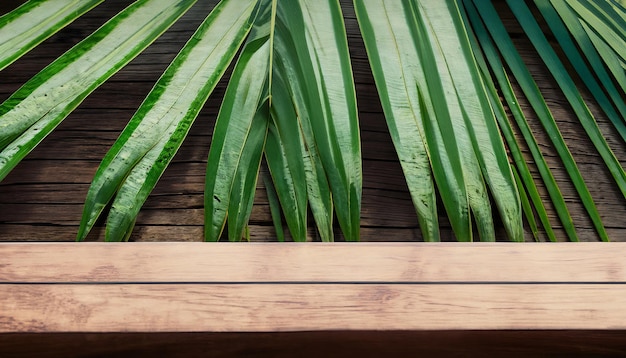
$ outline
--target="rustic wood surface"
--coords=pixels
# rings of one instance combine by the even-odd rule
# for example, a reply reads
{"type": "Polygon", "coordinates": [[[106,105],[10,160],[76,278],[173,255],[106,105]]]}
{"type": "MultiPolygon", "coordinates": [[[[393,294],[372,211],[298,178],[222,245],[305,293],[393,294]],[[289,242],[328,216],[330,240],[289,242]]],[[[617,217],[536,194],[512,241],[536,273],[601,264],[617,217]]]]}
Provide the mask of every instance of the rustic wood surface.
{"type": "MultiPolygon", "coordinates": [[[[142,54],[97,90],[72,114],[0,184],[0,241],[71,241],[75,237],[87,188],[100,161],[159,76],[216,1],[200,1],[183,18],[142,54]]],[[[363,241],[419,241],[421,237],[416,216],[388,133],[350,1],[341,1],[344,10],[356,83],[362,135],[364,180],[361,235],[363,241]]],[[[212,130],[226,82],[226,77],[217,88],[201,112],[186,141],[141,211],[131,241],[201,241],[203,218],[203,180],[212,130]]],[[[625,201],[563,98],[554,88],[554,83],[503,6],[499,6],[513,36],[518,43],[541,86],[586,180],[613,241],[626,241],[626,208],[625,201]]],[[[123,0],[108,0],[48,40],[12,65],[0,72],[0,100],[4,100],[23,83],[129,3],[123,0]]],[[[598,238],[571,185],[537,121],[532,121],[538,139],[569,206],[581,240],[595,242],[598,238]]],[[[275,237],[263,188],[259,186],[250,223],[252,241],[274,241],[275,237]]],[[[596,114],[603,132],[622,164],[626,163],[626,144],[619,139],[593,101],[589,100],[590,109],[596,114]]],[[[441,208],[442,238],[445,242],[455,240],[441,208]]],[[[561,240],[566,240],[553,211],[549,208],[552,222],[561,240]]],[[[102,221],[88,240],[103,240],[102,221]]],[[[3,1],[0,8],[3,13],[17,6],[19,1],[3,1]]],[[[315,231],[311,228],[310,239],[315,240],[315,231]]],[[[499,236],[504,237],[502,228],[498,228],[499,236]]],[[[532,238],[527,229],[526,237],[530,242],[532,238]]],[[[547,198],[545,190],[540,188],[542,195],[547,198]]]]}
{"type": "Polygon", "coordinates": [[[608,245],[601,243],[515,245],[496,243],[450,243],[439,245],[427,243],[330,243],[318,243],[309,245],[274,243],[233,243],[214,245],[199,243],[169,243],[32,243],[24,244],[12,243],[0,244],[0,283],[63,283],[67,284],[94,283],[250,283],[397,283],[455,283],[471,281],[477,283],[568,283],[575,284],[626,283],[626,248],[619,244],[608,245]]]}
{"type": "Polygon", "coordinates": [[[607,245],[599,243],[534,245],[490,244],[455,244],[439,245],[412,243],[364,244],[231,244],[121,243],[117,244],[5,243],[0,245],[3,262],[0,268],[0,333],[122,332],[256,332],[362,330],[416,331],[421,330],[601,330],[626,330],[626,284],[622,259],[626,250],[620,244],[607,245]],[[486,265],[477,267],[479,250],[486,265]],[[443,248],[450,252],[447,256],[437,251],[443,248]],[[58,264],[61,256],[67,263],[58,264]]]}
{"type": "Polygon", "coordinates": [[[55,284],[22,285],[3,284],[0,296],[4,312],[0,314],[0,333],[17,332],[274,332],[287,331],[378,330],[466,330],[549,329],[626,330],[626,284],[481,284],[477,283],[441,284],[241,284],[55,284]]]}

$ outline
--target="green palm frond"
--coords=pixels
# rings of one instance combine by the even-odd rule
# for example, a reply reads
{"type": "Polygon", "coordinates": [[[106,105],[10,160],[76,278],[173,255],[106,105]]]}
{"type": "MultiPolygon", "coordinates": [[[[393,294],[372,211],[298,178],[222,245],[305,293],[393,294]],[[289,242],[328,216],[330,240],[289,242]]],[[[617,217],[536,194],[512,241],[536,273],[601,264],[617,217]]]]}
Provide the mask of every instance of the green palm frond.
{"type": "Polygon", "coordinates": [[[0,17],[0,54],[0,71],[4,68],[68,24],[104,0],[90,0],[86,1],[76,0],[51,1],[41,0],[34,0],[27,2],[15,10],[0,17]]]}
{"type": "MultiPolygon", "coordinates": [[[[339,223],[347,240],[358,240],[361,186],[360,146],[354,89],[341,13],[338,4],[331,1],[321,3],[260,1],[261,12],[234,71],[218,119],[209,158],[207,169],[207,180],[205,196],[205,238],[213,241],[219,239],[227,219],[231,221],[231,207],[239,204],[232,200],[233,174],[240,169],[250,170],[249,163],[243,161],[246,144],[243,139],[253,134],[252,121],[259,114],[269,121],[269,131],[265,148],[266,158],[287,223],[294,240],[306,241],[306,227],[307,203],[309,199],[322,237],[331,241],[331,192],[339,223]],[[323,46],[330,42],[338,46],[323,46]],[[327,179],[320,184],[319,177],[327,179]]],[[[229,228],[229,239],[237,240],[245,222],[229,228]]],[[[251,185],[245,196],[251,198],[255,194],[251,185]]],[[[257,147],[257,154],[261,153],[262,147],[257,147]]]]}
{"type": "MultiPolygon", "coordinates": [[[[563,162],[581,198],[583,204],[587,210],[601,239],[608,242],[608,236],[594,202],[571,154],[559,130],[556,122],[529,72],[518,53],[513,50],[513,43],[504,30],[502,23],[494,16],[495,10],[488,1],[474,1],[482,19],[502,57],[504,58],[542,122],[563,162]]],[[[585,104],[573,81],[550,46],[526,6],[516,1],[513,5],[513,10],[525,26],[526,31],[549,68],[575,111],[589,136],[607,165],[623,195],[624,191],[625,178],[623,169],[601,134],[590,111],[585,104]]],[[[570,238],[574,239],[573,229],[569,223],[563,208],[564,202],[558,202],[561,209],[561,219],[569,232],[570,238]]],[[[483,46],[490,46],[488,40],[484,37],[483,46]]],[[[479,19],[475,17],[474,25],[480,26],[479,19]]],[[[496,63],[495,70],[501,70],[502,66],[496,63]]],[[[522,122],[519,127],[525,126],[522,122]]]]}
{"type": "MultiPolygon", "coordinates": [[[[355,5],[379,90],[384,87],[385,94],[381,99],[385,106],[387,118],[392,128],[404,128],[413,125],[426,150],[419,149],[420,156],[429,158],[438,185],[458,239],[472,241],[470,210],[476,220],[481,240],[495,241],[491,208],[486,189],[488,183],[511,240],[522,241],[521,205],[511,170],[482,79],[473,58],[457,6],[454,1],[431,3],[426,6],[419,2],[404,1],[392,4],[381,1],[355,1],[355,5]],[[402,87],[388,82],[403,78],[402,87]],[[393,111],[410,108],[409,115],[393,111]],[[403,39],[395,36],[405,34],[413,35],[403,39]],[[456,180],[450,185],[451,177],[456,180]]],[[[433,207],[429,181],[418,180],[410,187],[426,194],[415,199],[416,207],[428,200],[433,207]]],[[[411,177],[410,171],[420,168],[428,173],[428,168],[422,165],[414,166],[410,161],[415,152],[403,153],[401,148],[398,152],[407,177],[411,177]]],[[[439,239],[425,232],[424,236],[433,240],[439,239]]],[[[403,147],[398,136],[395,148],[403,147]]]]}
{"type": "Polygon", "coordinates": [[[206,19],[162,76],[104,159],[95,176],[89,191],[78,237],[79,241],[84,239],[102,211],[117,192],[108,219],[106,238],[111,241],[118,241],[128,236],[141,206],[181,144],[202,106],[221,77],[250,29],[251,23],[250,18],[255,7],[254,0],[244,4],[240,1],[223,1],[206,19]]]}
{"type": "MultiPolygon", "coordinates": [[[[104,212],[107,216],[106,241],[128,240],[141,208],[183,142],[205,102],[237,56],[214,128],[206,169],[204,239],[238,241],[249,236],[248,226],[261,168],[266,163],[269,175],[263,178],[278,239],[284,240],[283,219],[293,241],[308,241],[312,225],[323,242],[335,240],[335,220],[345,240],[359,241],[362,192],[361,144],[356,93],[342,9],[339,0],[222,0],[216,5],[161,76],[102,161],[92,181],[85,203],[77,240],[84,240],[104,212]]],[[[385,118],[425,241],[440,241],[440,201],[458,241],[494,241],[499,224],[510,241],[524,241],[524,216],[533,237],[539,239],[536,215],[550,241],[557,241],[546,207],[553,207],[569,240],[578,241],[575,223],[519,100],[528,102],[543,125],[601,240],[610,240],[604,222],[548,104],[490,0],[352,0],[385,118]],[[550,203],[541,198],[538,186],[545,187],[550,203]],[[536,182],[527,161],[538,171],[541,182],[536,182]]],[[[626,137],[626,32],[624,4],[613,0],[591,2],[576,0],[523,1],[509,0],[507,5],[559,86],[622,196],[626,197],[626,174],[577,85],[578,79],[588,89],[623,141],[626,137]],[[558,49],[548,39],[554,36],[558,49]]],[[[28,81],[0,106],[0,181],[73,111],[92,92],[156,40],[197,1],[138,0],[28,81]]],[[[103,1],[31,0],[0,18],[0,71],[63,27],[103,1]]]]}
{"type": "MultiPolygon", "coordinates": [[[[73,110],[80,104],[85,97],[140,53],[180,17],[196,0],[179,1],[175,3],[165,0],[153,0],[151,1],[139,1],[130,6],[76,46],[49,65],[25,84],[0,106],[0,179],[4,178],[12,168],[40,142],[73,110]]],[[[29,16],[31,12],[26,12],[22,16],[29,16]]],[[[11,23],[4,25],[10,27],[11,23]]]]}

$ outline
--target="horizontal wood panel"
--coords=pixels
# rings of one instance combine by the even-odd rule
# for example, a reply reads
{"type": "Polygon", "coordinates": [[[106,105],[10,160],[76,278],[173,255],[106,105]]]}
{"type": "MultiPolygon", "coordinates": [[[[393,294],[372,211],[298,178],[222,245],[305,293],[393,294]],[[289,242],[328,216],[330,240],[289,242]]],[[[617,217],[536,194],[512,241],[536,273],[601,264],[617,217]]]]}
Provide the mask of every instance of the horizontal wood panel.
{"type": "Polygon", "coordinates": [[[210,284],[98,285],[9,285],[1,285],[0,299],[3,309],[0,315],[0,332],[203,332],[260,332],[342,330],[464,330],[487,329],[626,329],[626,285],[464,285],[460,284],[434,285],[310,285],[252,284],[214,285],[210,284]]]}
{"type": "Polygon", "coordinates": [[[595,243],[563,244],[533,244],[521,245],[498,243],[452,243],[440,244],[418,243],[362,243],[358,244],[338,243],[331,244],[211,243],[89,243],[73,244],[55,243],[0,244],[0,283],[31,282],[124,282],[128,283],[159,282],[311,282],[412,283],[416,282],[505,283],[626,283],[626,245],[595,243]]]}

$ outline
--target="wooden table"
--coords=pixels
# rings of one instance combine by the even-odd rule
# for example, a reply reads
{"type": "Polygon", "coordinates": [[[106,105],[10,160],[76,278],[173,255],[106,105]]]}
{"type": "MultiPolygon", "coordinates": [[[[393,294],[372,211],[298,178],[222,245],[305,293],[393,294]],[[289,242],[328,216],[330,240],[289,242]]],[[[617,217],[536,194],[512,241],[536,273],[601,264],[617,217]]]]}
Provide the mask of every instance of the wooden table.
{"type": "Polygon", "coordinates": [[[27,244],[0,244],[0,352],[30,352],[44,348],[32,344],[43,339],[55,357],[75,350],[79,342],[91,342],[92,346],[82,346],[78,352],[108,354],[160,350],[167,342],[192,355],[204,352],[198,346],[214,345],[224,355],[258,350],[269,355],[296,355],[303,347],[315,354],[337,353],[331,347],[376,355],[388,350],[402,355],[409,352],[436,352],[450,356],[464,352],[502,355],[552,352],[570,356],[613,353],[626,354],[626,248],[621,244],[582,243],[578,244],[434,244],[414,243],[259,244],[147,243],[108,244],[31,243],[27,244]]]}

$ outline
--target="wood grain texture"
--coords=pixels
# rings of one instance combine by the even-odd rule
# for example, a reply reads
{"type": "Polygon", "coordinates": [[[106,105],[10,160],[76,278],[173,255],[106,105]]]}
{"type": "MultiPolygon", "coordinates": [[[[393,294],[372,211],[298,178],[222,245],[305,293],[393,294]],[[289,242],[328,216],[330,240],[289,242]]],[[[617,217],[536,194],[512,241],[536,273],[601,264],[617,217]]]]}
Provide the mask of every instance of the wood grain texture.
{"type": "MultiPolygon", "coordinates": [[[[101,159],[117,137],[165,68],[216,2],[212,0],[198,2],[184,17],[143,53],[99,88],[73,113],[0,184],[0,241],[70,241],[74,239],[88,185],[101,159]]],[[[355,78],[362,137],[364,180],[361,236],[363,241],[422,241],[415,213],[386,125],[350,0],[342,0],[355,78]]],[[[214,123],[226,84],[228,73],[202,110],[186,141],[148,200],[138,219],[130,241],[202,241],[202,201],[204,170],[214,123]]],[[[502,1],[497,1],[496,5],[504,18],[508,29],[538,81],[588,184],[612,240],[626,242],[626,207],[625,202],[565,101],[502,1]]],[[[54,59],[94,30],[131,1],[125,0],[108,0],[49,39],[0,73],[0,100],[4,100],[21,85],[54,59]]],[[[581,241],[597,241],[598,237],[549,142],[527,104],[522,101],[523,106],[572,213],[581,241]]],[[[263,186],[259,186],[251,221],[251,240],[256,241],[275,241],[275,235],[269,215],[263,186]]],[[[610,145],[622,163],[626,166],[626,143],[620,140],[587,92],[582,91],[610,145]]],[[[443,241],[455,241],[445,214],[440,209],[443,241]]],[[[566,238],[554,213],[549,206],[549,216],[561,241],[566,238]]],[[[102,220],[89,240],[98,241],[103,239],[102,220]]],[[[3,13],[17,6],[20,1],[3,1],[0,9],[3,13]]],[[[309,240],[318,240],[311,224],[309,240]]],[[[539,187],[543,200],[548,198],[545,188],[539,187]]],[[[532,242],[530,231],[526,229],[525,238],[532,242]]],[[[502,228],[497,227],[499,237],[505,237],[502,228]]],[[[536,170],[531,164],[531,169],[537,178],[536,170]]],[[[541,241],[547,238],[540,232],[541,241]]]]}
{"type": "Polygon", "coordinates": [[[191,284],[115,285],[105,284],[83,285],[14,285],[2,285],[0,300],[4,309],[0,316],[0,332],[258,332],[348,330],[427,330],[526,329],[626,329],[626,285],[524,285],[500,285],[434,284],[415,285],[371,284],[354,285],[328,284],[211,284],[197,285],[191,284]]]}
{"type": "Polygon", "coordinates": [[[601,243],[515,245],[500,243],[451,243],[436,245],[428,243],[366,243],[358,244],[338,243],[282,244],[226,243],[222,244],[200,243],[88,243],[79,244],[58,243],[0,243],[0,284],[15,283],[275,283],[492,283],[626,283],[626,246],[619,244],[608,245],[601,243]]]}
{"type": "Polygon", "coordinates": [[[622,356],[626,348],[626,286],[623,244],[586,243],[568,244],[368,243],[303,244],[171,243],[2,243],[0,247],[0,357],[75,355],[67,348],[88,340],[89,349],[78,349],[77,356],[202,356],[213,346],[212,356],[240,356],[252,352],[257,356],[344,356],[337,352],[364,352],[363,356],[404,356],[418,352],[443,356],[523,356],[573,357],[578,356],[622,356]],[[32,356],[34,346],[42,349],[32,356]],[[511,336],[511,331],[524,332],[511,336]]]}

